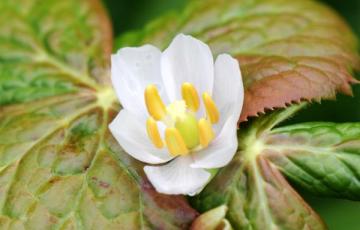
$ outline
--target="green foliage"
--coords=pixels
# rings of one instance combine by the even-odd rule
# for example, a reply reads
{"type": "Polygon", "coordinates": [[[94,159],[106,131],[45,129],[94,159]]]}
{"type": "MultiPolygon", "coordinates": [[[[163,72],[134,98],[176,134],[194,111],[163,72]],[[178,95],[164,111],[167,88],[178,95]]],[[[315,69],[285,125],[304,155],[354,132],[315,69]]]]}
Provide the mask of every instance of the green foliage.
{"type": "Polygon", "coordinates": [[[0,172],[0,229],[160,229],[179,229],[186,228],[197,214],[182,197],[173,197],[157,194],[144,176],[142,169],[143,165],[129,157],[118,145],[108,131],[108,123],[112,120],[119,110],[108,76],[108,60],[112,47],[110,25],[100,3],[96,0],[76,1],[51,1],[25,0],[20,3],[10,0],[1,0],[0,5],[0,172]]]}
{"type": "Polygon", "coordinates": [[[360,198],[360,184],[359,180],[360,174],[360,123],[347,123],[341,124],[316,122],[293,125],[275,129],[266,137],[264,137],[264,152],[266,152],[269,159],[291,179],[296,182],[302,187],[318,195],[359,200],[360,198]]]}
{"type": "MultiPolygon", "coordinates": [[[[20,3],[9,0],[1,0],[0,8],[0,229],[186,229],[198,214],[182,197],[157,194],[145,177],[142,169],[143,165],[126,154],[112,137],[107,127],[120,108],[109,82],[108,59],[112,49],[110,24],[98,0],[56,1],[24,0],[20,3]]],[[[264,0],[260,1],[235,1],[212,0],[208,1],[194,1],[181,13],[171,13],[151,23],[143,30],[124,35],[117,40],[119,46],[152,43],[164,48],[176,33],[182,32],[194,35],[209,44],[216,54],[227,52],[237,57],[240,62],[246,89],[246,100],[242,120],[271,108],[284,107],[301,99],[314,100],[333,97],[337,91],[351,93],[349,83],[353,82],[351,70],[358,67],[356,38],[340,17],[327,7],[313,1],[264,0]]],[[[325,224],[288,183],[281,172],[303,189],[316,194],[359,200],[359,124],[308,123],[279,128],[273,128],[303,107],[299,105],[261,117],[241,128],[239,152],[230,164],[221,170],[201,194],[192,201],[201,212],[227,203],[228,211],[224,220],[229,221],[235,229],[325,229],[325,224]]],[[[207,222],[206,215],[197,221],[207,222]]]]}
{"type": "Polygon", "coordinates": [[[0,105],[4,105],[23,102],[26,102],[46,97],[64,94],[67,93],[75,92],[76,88],[70,83],[55,77],[54,77],[45,71],[40,73],[41,70],[34,70],[28,73],[24,72],[20,72],[20,68],[17,67],[17,63],[10,63],[12,64],[2,65],[1,69],[0,90],[1,97],[0,98],[0,105]]]}
{"type": "Polygon", "coordinates": [[[359,164],[360,158],[359,146],[360,140],[360,123],[354,123],[338,124],[321,122],[300,124],[276,128],[272,128],[299,110],[303,105],[293,107],[261,117],[254,122],[246,129],[242,130],[239,138],[240,144],[239,152],[229,165],[223,168],[199,196],[193,200],[194,205],[201,211],[205,211],[223,204],[229,207],[227,217],[236,229],[266,229],[270,226],[281,229],[306,229],[310,226],[314,229],[325,229],[325,226],[319,217],[292,188],[280,173],[281,171],[299,186],[315,194],[324,196],[359,200],[360,189],[359,176],[360,168],[359,164]]]}

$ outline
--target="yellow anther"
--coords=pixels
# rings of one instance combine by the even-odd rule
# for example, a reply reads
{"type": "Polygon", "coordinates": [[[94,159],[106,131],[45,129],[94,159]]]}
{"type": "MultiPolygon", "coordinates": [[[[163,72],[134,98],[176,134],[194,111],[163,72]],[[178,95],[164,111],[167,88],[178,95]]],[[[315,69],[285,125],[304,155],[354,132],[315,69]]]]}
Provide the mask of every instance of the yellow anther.
{"type": "Polygon", "coordinates": [[[163,148],[164,146],[164,144],[160,136],[160,135],[156,121],[152,118],[151,117],[147,119],[146,125],[148,137],[149,137],[155,147],[159,148],[163,148]]]}
{"type": "Polygon", "coordinates": [[[190,83],[187,82],[182,85],[182,97],[184,101],[185,101],[187,106],[191,111],[196,112],[199,108],[200,104],[199,101],[199,97],[197,91],[194,86],[190,83]]]}
{"type": "Polygon", "coordinates": [[[181,155],[186,155],[189,151],[179,131],[175,128],[167,128],[165,131],[165,138],[166,144],[170,153],[174,156],[181,155]]]}
{"type": "Polygon", "coordinates": [[[164,104],[161,99],[157,89],[155,85],[148,85],[145,90],[145,101],[147,109],[150,115],[156,120],[161,120],[166,114],[166,108],[164,104]]]}
{"type": "Polygon", "coordinates": [[[203,100],[207,113],[208,117],[213,124],[218,122],[219,120],[220,115],[216,105],[212,98],[211,97],[208,93],[204,93],[203,96],[203,100]]]}
{"type": "Polygon", "coordinates": [[[215,134],[209,121],[203,118],[202,118],[198,121],[199,137],[200,141],[200,145],[203,147],[207,147],[212,140],[214,139],[215,135],[215,134]]]}

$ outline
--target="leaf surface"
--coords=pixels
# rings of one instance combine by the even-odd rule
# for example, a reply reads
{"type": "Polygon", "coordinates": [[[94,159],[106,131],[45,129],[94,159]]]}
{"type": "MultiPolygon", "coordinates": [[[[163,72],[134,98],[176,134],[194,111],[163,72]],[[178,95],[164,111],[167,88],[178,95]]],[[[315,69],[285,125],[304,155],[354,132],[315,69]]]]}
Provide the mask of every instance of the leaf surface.
{"type": "Polygon", "coordinates": [[[20,4],[11,0],[1,0],[0,5],[0,205],[0,229],[172,229],[183,229],[188,227],[197,215],[196,211],[191,208],[183,197],[162,195],[155,192],[143,173],[143,165],[126,154],[112,137],[108,130],[108,124],[117,113],[120,107],[109,82],[108,63],[112,47],[110,23],[100,2],[96,0],[66,1],[51,0],[47,1],[33,0],[23,0],[20,4]]]}
{"type": "Polygon", "coordinates": [[[226,217],[235,229],[291,229],[295,230],[302,229],[326,229],[325,225],[319,216],[314,212],[285,179],[277,167],[269,160],[264,152],[264,142],[262,137],[267,135],[272,129],[276,125],[280,123],[302,108],[305,104],[292,106],[284,110],[274,112],[269,115],[263,116],[257,119],[247,128],[241,131],[239,137],[240,143],[239,150],[229,165],[221,169],[215,177],[205,189],[193,200],[193,204],[202,211],[208,210],[221,205],[227,205],[229,209],[226,217]]]}
{"type": "Polygon", "coordinates": [[[256,116],[268,109],[284,107],[291,103],[303,100],[317,100],[334,98],[337,92],[351,94],[350,83],[357,81],[350,74],[352,69],[359,69],[360,64],[358,55],[356,38],[343,20],[332,10],[318,2],[310,0],[296,0],[292,1],[282,0],[227,1],[222,0],[212,0],[208,1],[194,1],[179,14],[170,14],[151,23],[143,31],[126,34],[118,39],[118,47],[150,43],[164,48],[178,32],[190,34],[209,44],[214,54],[229,53],[238,59],[241,67],[245,88],[245,98],[243,110],[240,120],[244,121],[250,116],[256,116]]]}
{"type": "Polygon", "coordinates": [[[360,188],[359,178],[360,166],[359,144],[360,134],[358,123],[348,123],[340,124],[321,122],[306,123],[277,128],[273,128],[291,116],[307,104],[303,103],[258,118],[248,127],[241,130],[239,138],[240,142],[239,150],[232,162],[221,170],[204,190],[193,201],[194,205],[202,211],[210,210],[221,205],[226,205],[230,208],[226,217],[236,229],[326,229],[325,225],[320,218],[306,203],[284,178],[283,174],[303,188],[315,194],[324,196],[359,200],[360,188]]]}
{"type": "Polygon", "coordinates": [[[229,208],[226,219],[227,218],[235,229],[292,229],[296,230],[303,229],[327,229],[320,218],[305,202],[287,182],[276,167],[270,163],[267,159],[260,155],[247,161],[242,158],[241,153],[238,153],[231,163],[219,172],[213,180],[197,198],[194,202],[195,206],[202,211],[207,210],[222,204],[226,204],[229,208]]]}
{"type": "Polygon", "coordinates": [[[348,123],[340,124],[315,122],[317,123],[307,123],[274,129],[264,140],[264,152],[267,156],[284,174],[304,188],[318,195],[359,200],[360,196],[360,123],[348,123]]]}

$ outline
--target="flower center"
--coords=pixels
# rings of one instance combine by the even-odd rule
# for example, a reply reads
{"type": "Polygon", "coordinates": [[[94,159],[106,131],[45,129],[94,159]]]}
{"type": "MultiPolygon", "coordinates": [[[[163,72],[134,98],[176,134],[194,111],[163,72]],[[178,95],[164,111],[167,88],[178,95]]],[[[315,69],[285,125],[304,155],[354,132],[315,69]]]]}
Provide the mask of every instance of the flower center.
{"type": "Polygon", "coordinates": [[[210,142],[214,139],[215,135],[212,125],[218,122],[220,116],[216,104],[208,93],[203,93],[202,97],[206,112],[206,117],[197,119],[196,114],[199,110],[200,106],[200,100],[196,89],[192,84],[187,82],[182,85],[181,91],[182,95],[182,100],[177,100],[165,106],[161,98],[155,85],[148,85],[145,90],[145,103],[150,116],[147,120],[146,124],[148,137],[152,142],[154,146],[160,149],[166,146],[173,156],[184,155],[188,154],[192,151],[196,151],[204,148],[208,146],[210,142]],[[161,137],[158,126],[158,122],[162,122],[165,126],[164,141],[161,137]]]}

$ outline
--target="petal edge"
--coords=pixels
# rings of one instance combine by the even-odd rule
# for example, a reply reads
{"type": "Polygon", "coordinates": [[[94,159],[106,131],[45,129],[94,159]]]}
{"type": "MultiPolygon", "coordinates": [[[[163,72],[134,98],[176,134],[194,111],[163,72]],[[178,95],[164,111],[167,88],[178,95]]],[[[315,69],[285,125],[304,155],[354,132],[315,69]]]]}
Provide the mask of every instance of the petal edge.
{"type": "Polygon", "coordinates": [[[159,166],[145,166],[144,170],[148,178],[158,192],[166,194],[178,195],[180,194],[193,196],[200,192],[206,184],[210,178],[211,174],[203,169],[199,169],[191,168],[190,165],[192,161],[191,156],[185,156],[183,157],[179,157],[165,165],[159,166]]]}
{"type": "Polygon", "coordinates": [[[174,158],[169,154],[165,148],[161,149],[156,149],[151,143],[147,136],[145,124],[143,125],[135,118],[133,114],[126,110],[121,110],[114,120],[110,123],[109,128],[111,132],[117,141],[124,150],[130,155],[136,159],[143,162],[151,164],[157,164],[164,163],[174,158]]]}

